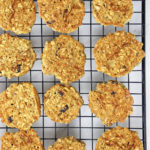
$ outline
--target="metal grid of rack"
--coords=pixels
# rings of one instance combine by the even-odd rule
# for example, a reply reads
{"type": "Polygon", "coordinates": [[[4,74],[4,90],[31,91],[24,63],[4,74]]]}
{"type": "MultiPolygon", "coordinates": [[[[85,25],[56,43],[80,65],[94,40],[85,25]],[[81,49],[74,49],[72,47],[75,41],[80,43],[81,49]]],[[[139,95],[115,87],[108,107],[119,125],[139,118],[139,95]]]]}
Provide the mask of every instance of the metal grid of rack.
{"type": "MultiPolygon", "coordinates": [[[[105,36],[110,32],[114,32],[118,30],[122,30],[121,28],[117,27],[108,26],[104,27],[97,23],[93,17],[91,8],[92,0],[84,0],[86,9],[86,13],[85,17],[83,21],[83,25],[76,31],[70,34],[72,36],[78,40],[85,45],[85,51],[87,58],[86,57],[85,73],[84,77],[78,81],[71,84],[73,86],[79,91],[84,100],[84,104],[81,109],[80,114],[77,119],[73,120],[69,125],[55,123],[48,118],[44,113],[43,104],[43,96],[47,89],[48,89],[53,85],[60,82],[53,76],[46,76],[42,74],[41,67],[41,54],[46,40],[50,41],[59,35],[59,33],[52,31],[50,27],[49,29],[39,16],[38,7],[37,8],[37,17],[36,22],[32,30],[32,32],[26,35],[18,35],[21,37],[28,39],[30,39],[33,43],[34,48],[37,54],[37,60],[35,63],[33,68],[27,74],[22,77],[18,78],[14,78],[10,80],[4,77],[0,77],[0,92],[6,89],[11,83],[18,82],[22,82],[26,81],[30,82],[37,88],[39,95],[41,99],[41,103],[42,113],[39,121],[34,124],[33,127],[41,138],[46,149],[54,142],[57,138],[67,136],[74,136],[78,139],[83,140],[86,144],[86,150],[94,150],[97,138],[102,135],[103,132],[110,128],[105,126],[104,126],[100,120],[93,115],[88,107],[88,94],[90,90],[94,90],[98,82],[106,81],[112,79],[118,80],[127,86],[131,93],[134,98],[135,102],[133,106],[135,112],[127,119],[125,123],[117,123],[111,127],[118,125],[129,128],[138,132],[142,141],[143,141],[144,149],[146,150],[146,126],[145,87],[145,60],[138,66],[128,75],[120,78],[112,78],[102,73],[96,71],[96,67],[94,59],[92,54],[92,50],[97,40],[101,37],[105,36]]],[[[136,35],[137,40],[142,41],[144,44],[143,48],[145,51],[145,0],[133,0],[134,9],[134,13],[130,22],[126,24],[123,30],[130,32],[136,35]]],[[[18,130],[16,129],[9,128],[0,122],[0,136],[2,136],[4,132],[8,131],[11,132],[15,132],[18,130]]],[[[4,31],[0,29],[0,33],[4,33],[4,31]]],[[[15,35],[12,32],[11,35],[15,35]]]]}

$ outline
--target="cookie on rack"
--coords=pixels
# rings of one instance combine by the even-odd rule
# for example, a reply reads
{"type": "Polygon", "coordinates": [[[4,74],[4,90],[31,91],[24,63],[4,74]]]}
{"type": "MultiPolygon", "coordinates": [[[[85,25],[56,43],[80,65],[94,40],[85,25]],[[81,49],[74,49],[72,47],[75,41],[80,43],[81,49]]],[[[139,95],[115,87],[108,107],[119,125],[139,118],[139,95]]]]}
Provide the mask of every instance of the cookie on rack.
{"type": "Polygon", "coordinates": [[[135,35],[132,34],[127,32],[122,31],[118,31],[114,33],[111,33],[105,37],[99,39],[94,48],[93,53],[96,62],[96,66],[97,70],[106,74],[113,77],[120,77],[125,75],[131,72],[134,68],[137,65],[141,62],[145,55],[144,51],[142,49],[143,44],[135,39],[135,35]]]}
{"type": "Polygon", "coordinates": [[[93,7],[93,15],[98,23],[99,23],[106,26],[109,25],[124,27],[124,23],[125,25],[131,19],[133,12],[133,7],[132,0],[93,0],[92,9],[93,7]]]}
{"type": "Polygon", "coordinates": [[[112,80],[112,81],[105,82],[97,84],[97,87],[95,91],[90,91],[89,96],[89,106],[91,110],[91,112],[101,119],[104,125],[110,126],[117,122],[124,122],[127,117],[133,112],[133,108],[132,106],[134,101],[133,98],[128,90],[122,83],[115,81],[112,80]]]}
{"type": "Polygon", "coordinates": [[[57,84],[56,84],[47,91],[44,95],[44,106],[45,114],[52,120],[56,122],[68,124],[69,123],[79,115],[80,107],[82,106],[83,102],[83,100],[79,93],[76,91],[74,87],[57,84]]]}
{"type": "Polygon", "coordinates": [[[0,0],[0,27],[6,31],[10,30],[11,31],[17,34],[25,34],[30,32],[35,22],[36,18],[36,6],[33,0],[0,0]]]}
{"type": "Polygon", "coordinates": [[[60,35],[60,36],[56,38],[50,42],[46,42],[43,52],[42,57],[42,70],[44,74],[53,75],[53,74],[63,83],[67,83],[65,84],[79,80],[84,74],[84,66],[86,61],[86,57],[84,51],[84,46],[79,42],[72,37],[68,35],[60,35]]]}
{"type": "Polygon", "coordinates": [[[1,150],[44,150],[44,148],[39,136],[37,134],[33,129],[31,129],[27,131],[21,131],[14,133],[12,133],[6,132],[1,139],[1,141],[2,139],[1,150]]]}
{"type": "Polygon", "coordinates": [[[53,145],[48,148],[48,150],[61,150],[59,149],[68,150],[85,150],[85,143],[82,141],[77,140],[75,137],[71,136],[67,137],[57,139],[57,140],[53,145]]]}
{"type": "Polygon", "coordinates": [[[5,76],[9,78],[9,79],[13,77],[19,77],[27,73],[32,67],[36,59],[36,54],[33,48],[32,49],[32,44],[29,40],[16,37],[14,37],[8,34],[1,34],[0,37],[0,76],[5,76]]]}
{"type": "Polygon", "coordinates": [[[110,129],[104,133],[103,134],[97,141],[96,145],[95,150],[143,150],[143,145],[139,137],[138,138],[138,134],[134,131],[132,131],[127,128],[125,128],[117,126],[118,127],[116,127],[112,129],[110,129]]]}
{"type": "Polygon", "coordinates": [[[1,93],[0,94],[0,117],[3,123],[4,123],[9,127],[17,128],[21,130],[27,130],[29,129],[36,120],[37,122],[40,117],[41,112],[40,107],[41,109],[40,103],[40,99],[36,90],[32,84],[30,83],[22,83],[16,84],[18,83],[12,83],[7,89],[1,93]]]}
{"type": "Polygon", "coordinates": [[[54,31],[57,31],[63,33],[69,33],[75,31],[81,24],[82,26],[82,22],[85,15],[85,11],[84,2],[81,0],[38,0],[39,11],[40,13],[41,18],[46,22],[47,26],[51,27],[54,31]]]}

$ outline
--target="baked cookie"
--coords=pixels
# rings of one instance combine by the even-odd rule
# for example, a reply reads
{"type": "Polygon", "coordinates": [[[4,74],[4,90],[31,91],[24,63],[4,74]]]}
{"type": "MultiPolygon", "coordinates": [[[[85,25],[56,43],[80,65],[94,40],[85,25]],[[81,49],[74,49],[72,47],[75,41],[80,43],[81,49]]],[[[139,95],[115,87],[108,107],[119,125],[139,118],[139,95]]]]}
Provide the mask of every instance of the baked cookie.
{"type": "Polygon", "coordinates": [[[104,133],[103,134],[97,141],[97,143],[95,149],[96,150],[143,150],[143,145],[139,138],[137,133],[128,129],[129,128],[123,128],[118,126],[114,128],[109,130],[104,133]]]}
{"type": "Polygon", "coordinates": [[[61,150],[59,149],[64,150],[85,150],[85,143],[76,139],[74,138],[76,137],[71,136],[69,137],[61,138],[57,139],[57,140],[53,145],[48,148],[48,150],[61,150]]]}
{"type": "Polygon", "coordinates": [[[56,122],[68,124],[69,123],[79,115],[80,107],[82,106],[83,102],[83,100],[79,93],[74,88],[70,86],[66,86],[57,84],[50,88],[44,95],[44,106],[45,114],[52,120],[56,122]]]}
{"type": "Polygon", "coordinates": [[[131,72],[135,66],[139,64],[141,62],[145,55],[144,51],[142,49],[143,44],[140,42],[139,42],[136,40],[134,35],[130,33],[122,31],[118,31],[112,34],[113,33],[111,33],[105,37],[100,39],[96,44],[94,49],[93,52],[94,57],[96,62],[96,66],[97,70],[106,74],[113,77],[120,77],[125,75],[131,72]]]}
{"type": "Polygon", "coordinates": [[[6,132],[1,139],[2,140],[1,149],[2,150],[44,150],[44,148],[41,141],[40,142],[40,138],[37,134],[33,129],[31,129],[27,131],[21,131],[14,133],[10,133],[6,132]]]}
{"type": "Polygon", "coordinates": [[[57,31],[63,33],[69,33],[75,31],[82,23],[82,21],[85,15],[85,11],[84,2],[81,0],[38,0],[39,11],[40,13],[41,18],[46,22],[47,26],[51,27],[54,31],[57,31]]]}
{"type": "Polygon", "coordinates": [[[62,83],[67,83],[65,84],[79,80],[84,74],[84,66],[86,61],[86,57],[84,51],[84,46],[76,40],[70,36],[66,35],[60,35],[60,36],[50,42],[46,42],[43,53],[42,58],[42,70],[44,74],[48,74],[50,75],[54,74],[62,83]]]}
{"type": "Polygon", "coordinates": [[[109,25],[118,26],[122,27],[131,19],[133,12],[133,7],[132,0],[93,0],[92,9],[93,7],[93,14],[97,22],[101,24],[106,26],[109,25]]]}
{"type": "Polygon", "coordinates": [[[30,32],[33,25],[34,25],[36,18],[36,6],[33,0],[0,0],[0,27],[5,30],[7,31],[9,30],[17,34],[25,34],[30,32]]]}
{"type": "Polygon", "coordinates": [[[9,79],[13,77],[18,77],[23,75],[27,73],[32,67],[36,59],[36,54],[33,48],[32,49],[32,45],[31,41],[24,39],[16,37],[13,37],[8,34],[3,34],[1,35],[0,36],[0,76],[5,76],[9,78],[9,79]]]}
{"type": "Polygon", "coordinates": [[[95,91],[91,91],[89,94],[89,106],[91,110],[91,112],[101,119],[104,125],[110,126],[117,122],[124,122],[127,117],[133,112],[133,108],[132,106],[134,101],[128,90],[122,83],[115,81],[110,81],[106,82],[97,84],[97,87],[95,91]]]}
{"type": "Polygon", "coordinates": [[[32,84],[30,83],[22,83],[16,84],[18,83],[13,83],[4,91],[0,94],[0,117],[3,123],[5,123],[8,127],[12,127],[17,128],[21,130],[29,130],[33,123],[39,119],[41,112],[40,107],[41,109],[40,103],[40,99],[36,90],[32,84]]]}

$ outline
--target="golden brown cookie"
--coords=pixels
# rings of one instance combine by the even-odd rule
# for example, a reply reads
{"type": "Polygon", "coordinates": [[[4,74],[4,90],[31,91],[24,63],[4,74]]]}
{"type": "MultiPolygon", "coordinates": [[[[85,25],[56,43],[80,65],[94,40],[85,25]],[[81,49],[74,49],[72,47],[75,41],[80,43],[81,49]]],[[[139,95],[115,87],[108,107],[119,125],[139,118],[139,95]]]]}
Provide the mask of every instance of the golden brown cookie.
{"type": "Polygon", "coordinates": [[[63,83],[69,84],[68,83],[76,81],[80,79],[84,74],[84,66],[86,61],[86,57],[84,51],[84,46],[79,42],[70,36],[66,35],[60,35],[60,36],[56,38],[50,42],[46,42],[43,53],[42,58],[42,70],[44,74],[52,75],[53,74],[63,83]]]}
{"type": "Polygon", "coordinates": [[[133,13],[133,7],[132,0],[93,0],[93,4],[92,6],[93,10],[93,14],[97,22],[103,25],[108,26],[106,25],[111,25],[123,27],[125,23],[126,24],[130,20],[133,13]]]}
{"type": "Polygon", "coordinates": [[[49,27],[50,27],[55,31],[57,31],[63,33],[69,33],[75,31],[82,23],[82,21],[85,15],[85,11],[84,2],[81,0],[38,0],[38,3],[40,15],[49,27]]]}
{"type": "Polygon", "coordinates": [[[25,34],[30,32],[33,25],[34,25],[36,18],[36,6],[33,0],[0,0],[0,27],[5,30],[7,31],[9,30],[17,34],[25,34]]]}
{"type": "Polygon", "coordinates": [[[40,142],[40,138],[37,134],[33,129],[31,129],[27,131],[21,131],[14,133],[10,133],[6,132],[1,139],[2,140],[1,149],[2,150],[44,150],[44,148],[41,141],[40,142]]]}
{"type": "Polygon", "coordinates": [[[137,133],[128,129],[129,128],[123,128],[118,126],[114,128],[109,130],[104,133],[103,134],[98,140],[96,145],[95,150],[143,150],[143,145],[139,138],[137,133]]]}
{"type": "Polygon", "coordinates": [[[21,130],[29,130],[33,123],[39,119],[41,112],[40,107],[41,109],[40,103],[40,99],[36,90],[32,84],[30,83],[22,83],[16,84],[18,83],[13,83],[4,91],[0,94],[0,117],[3,123],[5,123],[8,127],[12,127],[17,128],[21,130]]]}
{"type": "Polygon", "coordinates": [[[68,124],[69,123],[79,115],[80,107],[82,106],[83,102],[83,100],[79,93],[76,91],[74,87],[62,85],[57,84],[50,88],[44,95],[44,106],[45,114],[52,120],[56,122],[68,124]]]}
{"type": "Polygon", "coordinates": [[[103,38],[100,38],[96,44],[93,51],[94,57],[96,62],[96,66],[97,70],[106,74],[113,77],[120,77],[125,75],[131,72],[135,66],[139,64],[141,62],[145,55],[144,51],[142,49],[143,44],[140,42],[139,42],[136,40],[134,35],[130,33],[122,31],[118,31],[112,34],[112,33],[103,38]]]}
{"type": "Polygon", "coordinates": [[[5,76],[9,78],[15,77],[19,77],[27,73],[32,67],[36,59],[36,54],[33,48],[32,49],[32,45],[31,41],[24,39],[16,37],[11,36],[8,34],[3,34],[1,35],[0,36],[0,76],[5,76]]]}
{"type": "Polygon", "coordinates": [[[74,138],[76,137],[71,136],[69,137],[61,138],[57,139],[57,140],[53,145],[48,148],[48,150],[85,150],[85,143],[76,139],[74,138]]]}
{"type": "Polygon", "coordinates": [[[110,81],[106,82],[97,84],[97,87],[95,91],[91,91],[89,94],[89,106],[91,110],[91,112],[101,119],[104,125],[110,126],[117,122],[124,122],[127,117],[133,112],[133,108],[132,106],[134,101],[128,90],[122,83],[115,81],[110,81]]]}

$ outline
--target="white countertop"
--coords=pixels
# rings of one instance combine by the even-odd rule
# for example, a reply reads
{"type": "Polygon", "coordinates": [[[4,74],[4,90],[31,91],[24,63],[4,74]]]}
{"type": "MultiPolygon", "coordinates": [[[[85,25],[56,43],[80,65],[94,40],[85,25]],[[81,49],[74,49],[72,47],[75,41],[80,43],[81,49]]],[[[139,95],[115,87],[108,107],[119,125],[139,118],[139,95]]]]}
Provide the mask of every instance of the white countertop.
{"type": "Polygon", "coordinates": [[[146,94],[147,92],[146,96],[147,104],[146,102],[147,108],[147,143],[148,145],[147,150],[150,150],[150,7],[149,9],[150,4],[150,0],[145,0],[146,2],[146,94]]]}

